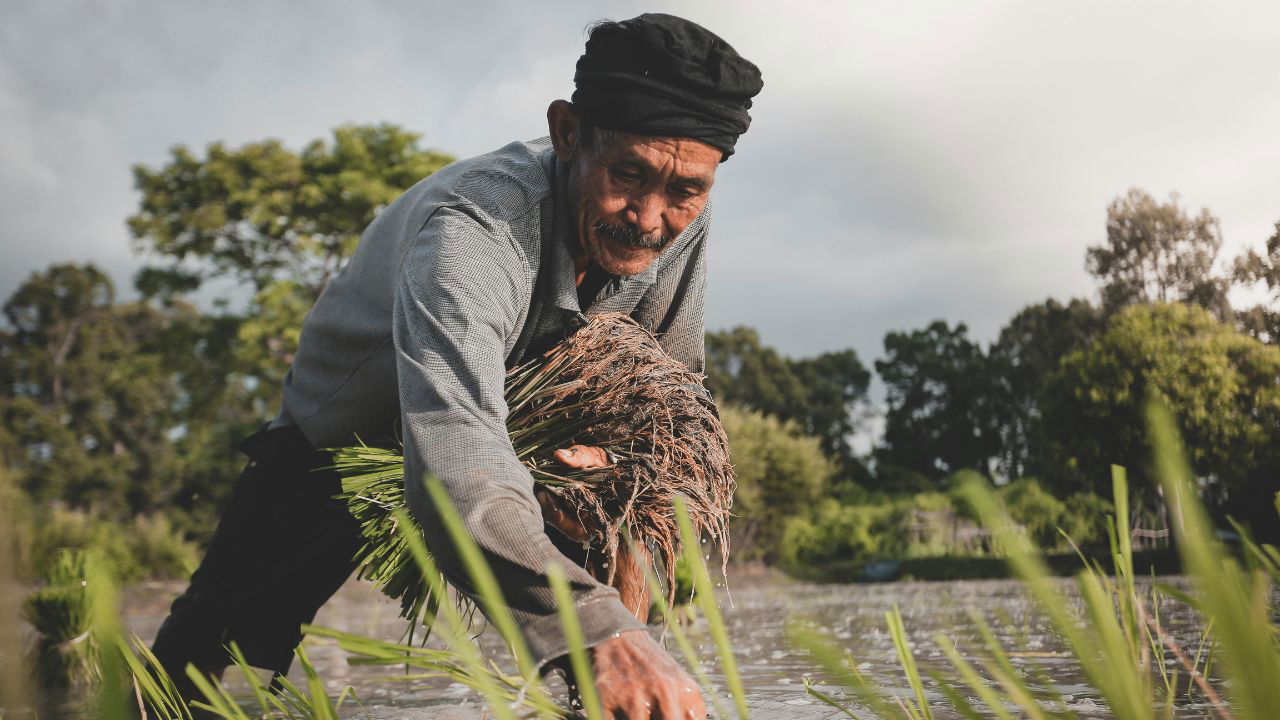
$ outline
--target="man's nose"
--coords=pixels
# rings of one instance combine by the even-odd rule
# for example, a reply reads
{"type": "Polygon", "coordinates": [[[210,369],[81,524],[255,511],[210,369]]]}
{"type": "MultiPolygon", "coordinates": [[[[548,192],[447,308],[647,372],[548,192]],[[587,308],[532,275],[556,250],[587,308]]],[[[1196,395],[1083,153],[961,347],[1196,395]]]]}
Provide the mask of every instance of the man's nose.
{"type": "Polygon", "coordinates": [[[656,233],[661,233],[663,205],[657,193],[647,193],[634,196],[629,204],[627,221],[635,226],[639,232],[647,236],[656,233]]]}

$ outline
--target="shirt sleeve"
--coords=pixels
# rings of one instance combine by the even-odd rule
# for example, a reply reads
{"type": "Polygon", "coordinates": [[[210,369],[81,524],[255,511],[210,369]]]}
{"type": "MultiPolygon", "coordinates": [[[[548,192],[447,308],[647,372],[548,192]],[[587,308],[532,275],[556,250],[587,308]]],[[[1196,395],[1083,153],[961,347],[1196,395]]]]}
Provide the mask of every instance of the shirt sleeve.
{"type": "Polygon", "coordinates": [[[498,579],[504,597],[522,631],[537,666],[568,652],[544,569],[550,561],[559,563],[568,577],[588,645],[599,643],[617,632],[644,627],[623,607],[615,590],[600,583],[560,553],[546,534],[540,508],[533,495],[533,479],[517,458],[505,427],[507,412],[504,393],[506,339],[516,332],[532,284],[522,252],[503,226],[476,212],[449,208],[438,210],[424,227],[403,261],[393,309],[393,328],[402,415],[407,502],[423,528],[429,546],[450,583],[474,597],[472,585],[421,481],[428,472],[438,477],[498,579]]]}

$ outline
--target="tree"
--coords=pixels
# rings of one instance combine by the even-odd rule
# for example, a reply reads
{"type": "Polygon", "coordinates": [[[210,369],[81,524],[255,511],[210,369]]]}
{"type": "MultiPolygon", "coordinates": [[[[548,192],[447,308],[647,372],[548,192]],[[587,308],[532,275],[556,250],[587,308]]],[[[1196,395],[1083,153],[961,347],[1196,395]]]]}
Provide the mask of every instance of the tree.
{"type": "Polygon", "coordinates": [[[734,515],[731,528],[735,557],[740,560],[774,560],[787,517],[808,512],[825,493],[836,469],[834,463],[821,453],[818,439],[803,433],[794,423],[725,403],[720,409],[727,435],[738,485],[734,498],[734,515]]]}
{"type": "Polygon", "coordinates": [[[791,359],[762,344],[755,329],[740,326],[730,330],[706,333],[706,384],[718,401],[744,406],[781,419],[794,421],[803,433],[819,437],[822,451],[839,463],[842,478],[848,482],[863,482],[868,475],[849,444],[849,438],[858,428],[860,415],[867,401],[870,374],[852,349],[825,353],[812,358],[791,359]]]}
{"type": "Polygon", "coordinates": [[[141,303],[113,304],[114,290],[108,277],[92,265],[61,264],[33,274],[4,305],[4,314],[13,328],[0,352],[0,375],[4,381],[0,412],[5,431],[4,464],[22,474],[23,487],[41,500],[58,499],[77,506],[99,506],[116,513],[137,512],[153,507],[163,490],[153,484],[172,458],[172,446],[164,435],[175,427],[180,388],[169,367],[164,338],[172,317],[141,303]]]}
{"type": "Polygon", "coordinates": [[[158,169],[134,166],[135,187],[143,194],[138,212],[128,219],[136,250],[161,262],[139,272],[134,283],[145,297],[178,297],[193,292],[209,279],[229,279],[252,295],[244,314],[226,317],[214,330],[232,343],[223,372],[240,383],[239,397],[250,405],[253,415],[264,420],[278,406],[281,383],[291,363],[305,314],[356,246],[366,225],[405,189],[454,160],[450,155],[420,148],[420,136],[389,124],[339,127],[330,141],[314,140],[298,154],[272,139],[229,149],[221,142],[210,143],[203,159],[181,146],[173,148],[169,163],[158,169]]]}
{"type": "Polygon", "coordinates": [[[923,477],[936,487],[948,475],[960,469],[970,468],[989,474],[991,461],[999,449],[999,435],[995,427],[987,362],[981,348],[967,339],[967,328],[962,322],[953,329],[939,319],[924,329],[911,332],[890,332],[884,338],[885,358],[874,363],[886,387],[886,405],[884,445],[876,450],[877,474],[893,475],[905,470],[923,477]]]}
{"type": "Polygon", "coordinates": [[[172,149],[170,163],[156,170],[138,164],[133,168],[135,187],[142,195],[139,211],[127,220],[137,251],[169,262],[140,273],[140,289],[152,294],[191,291],[205,279],[228,276],[260,293],[279,280],[293,282],[313,300],[359,242],[359,236],[380,210],[411,185],[454,160],[450,155],[419,148],[419,136],[389,124],[340,127],[334,131],[332,141],[314,140],[300,154],[287,149],[278,140],[265,140],[230,149],[220,142],[210,143],[202,160],[181,145],[172,149]]]}
{"type": "Polygon", "coordinates": [[[1025,307],[1010,319],[989,351],[989,374],[994,394],[992,409],[1000,437],[997,465],[999,473],[1009,480],[1043,471],[1038,463],[1043,447],[1039,424],[1040,415],[1039,402],[1045,379],[1068,353],[1084,346],[1104,328],[1100,312],[1084,299],[1073,299],[1065,305],[1052,298],[1041,303],[1025,307]]]}
{"type": "Polygon", "coordinates": [[[1270,303],[1260,303],[1239,313],[1239,322],[1246,332],[1263,341],[1273,345],[1280,344],[1280,222],[1276,222],[1275,231],[1266,243],[1266,257],[1251,249],[1235,260],[1234,276],[1238,282],[1248,285],[1262,284],[1270,298],[1270,303]]]}
{"type": "Polygon", "coordinates": [[[1143,410],[1148,397],[1153,394],[1168,403],[1177,418],[1193,468],[1202,480],[1207,503],[1220,510],[1256,491],[1261,477],[1273,486],[1280,478],[1280,348],[1267,346],[1217,320],[1205,310],[1180,303],[1132,306],[1114,317],[1099,340],[1068,355],[1046,383],[1042,409],[1051,459],[1045,470],[1055,472],[1055,491],[1088,490],[1105,495],[1110,482],[1110,464],[1127,466],[1135,492],[1149,499],[1154,491],[1148,467],[1150,453],[1143,410]]]}
{"type": "Polygon", "coordinates": [[[1107,207],[1106,243],[1087,249],[1086,269],[1100,281],[1103,309],[1109,314],[1133,304],[1159,302],[1186,302],[1204,307],[1225,320],[1231,312],[1226,296],[1229,285],[1228,278],[1215,275],[1214,267],[1223,242],[1218,220],[1204,208],[1193,218],[1180,207],[1178,194],[1172,194],[1167,203],[1160,203],[1143,190],[1134,187],[1107,207]]]}
{"type": "Polygon", "coordinates": [[[763,345],[756,330],[742,325],[730,330],[706,333],[706,386],[718,400],[724,403],[737,404],[777,417],[791,419],[804,412],[804,401],[808,392],[788,360],[773,348],[763,345]]]}
{"type": "Polygon", "coordinates": [[[134,181],[142,196],[138,212],[128,220],[136,248],[153,263],[134,278],[143,301],[117,304],[110,279],[94,266],[56,265],[29,278],[3,307],[10,329],[0,329],[0,457],[35,500],[93,508],[109,518],[162,509],[184,528],[210,532],[217,508],[243,462],[235,446],[277,410],[281,382],[295,352],[303,316],[379,211],[405,189],[453,159],[419,147],[418,136],[390,125],[341,127],[297,153],[272,140],[232,148],[213,142],[203,158],[177,146],[164,167],[134,167],[134,181]],[[213,312],[202,312],[184,298],[210,279],[229,281],[213,312]],[[242,313],[228,312],[232,299],[252,298],[242,313]]]}

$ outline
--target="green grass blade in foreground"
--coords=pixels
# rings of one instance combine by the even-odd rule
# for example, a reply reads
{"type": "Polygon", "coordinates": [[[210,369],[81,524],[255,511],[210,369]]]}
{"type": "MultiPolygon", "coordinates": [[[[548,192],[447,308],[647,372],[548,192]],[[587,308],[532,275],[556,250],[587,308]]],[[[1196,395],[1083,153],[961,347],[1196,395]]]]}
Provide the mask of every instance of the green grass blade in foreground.
{"type": "Polygon", "coordinates": [[[953,710],[966,720],[985,720],[973,705],[952,686],[952,681],[933,670],[926,670],[926,672],[939,688],[939,692],[944,696],[951,705],[953,710]]]}
{"type": "Polygon", "coordinates": [[[250,720],[249,716],[241,709],[236,701],[220,683],[216,684],[210,680],[208,676],[198,670],[193,666],[189,665],[186,670],[187,676],[206,698],[205,702],[193,701],[192,707],[212,713],[225,720],[250,720]]]}
{"type": "Polygon", "coordinates": [[[322,680],[303,649],[299,647],[296,654],[306,676],[312,717],[316,720],[338,720],[335,708],[326,690],[322,680]]]}
{"type": "Polygon", "coordinates": [[[682,497],[675,500],[675,509],[680,532],[683,553],[694,575],[695,585],[695,601],[709,624],[711,633],[718,650],[727,685],[734,699],[739,717],[744,720],[749,717],[745,694],[725,625],[716,603],[714,589],[704,559],[700,553],[700,540],[693,531],[686,504],[682,497]]]}
{"type": "Polygon", "coordinates": [[[106,558],[96,553],[88,553],[85,563],[85,579],[92,640],[95,644],[101,682],[98,692],[96,710],[102,720],[122,720],[131,716],[130,702],[125,691],[129,681],[121,656],[113,650],[123,644],[124,636],[119,617],[117,587],[114,574],[106,558]]]}
{"type": "Polygon", "coordinates": [[[1232,518],[1228,519],[1234,531],[1239,535],[1242,549],[1250,567],[1260,570],[1270,576],[1273,583],[1280,582],[1280,559],[1275,548],[1269,545],[1260,544],[1254,541],[1251,535],[1250,530],[1232,518]]]}
{"type": "Polygon", "coordinates": [[[1001,720],[1015,720],[1006,708],[1006,703],[1004,698],[978,674],[977,670],[959,653],[947,638],[939,634],[935,637],[935,641],[954,668],[959,672],[961,678],[987,707],[989,711],[1001,720]]]}
{"type": "Polygon", "coordinates": [[[444,524],[464,565],[487,616],[511,649],[525,678],[537,677],[531,654],[503,596],[497,580],[474,539],[467,530],[462,519],[438,478],[429,475],[423,480],[434,507],[444,524]]]}
{"type": "MultiPolygon", "coordinates": [[[[1003,688],[1003,702],[1022,708],[1025,715],[1033,720],[1043,720],[1046,716],[1041,697],[1031,689],[1023,675],[1014,665],[1010,657],[981,613],[974,609],[969,614],[974,626],[983,642],[989,655],[989,659],[981,659],[980,661],[988,676],[1003,688]]],[[[964,669],[953,660],[953,664],[964,676],[964,669]]],[[[1011,623],[1011,619],[1004,615],[1002,622],[1011,623]]]]}
{"type": "Polygon", "coordinates": [[[17,540],[18,520],[12,506],[17,490],[13,488],[8,470],[0,469],[0,706],[16,712],[33,707],[35,695],[31,671],[26,661],[24,628],[20,620],[21,596],[27,589],[16,580],[25,568],[20,568],[17,540]]]}
{"type": "Polygon", "coordinates": [[[822,635],[803,623],[789,622],[787,629],[788,640],[791,644],[804,650],[820,665],[833,680],[852,693],[876,715],[882,718],[896,718],[902,715],[900,707],[891,704],[855,669],[852,659],[848,659],[822,635]]]}
{"type": "Polygon", "coordinates": [[[237,644],[233,642],[229,647],[233,664],[241,674],[249,686],[254,698],[258,702],[263,717],[270,717],[271,712],[276,712],[286,717],[293,716],[288,707],[306,706],[306,699],[287,678],[281,678],[281,692],[272,691],[259,673],[250,665],[237,644]]]}
{"type": "Polygon", "coordinates": [[[530,652],[522,634],[503,596],[496,577],[475,541],[465,527],[462,519],[438,478],[429,474],[423,481],[438,515],[442,520],[464,565],[489,619],[506,642],[515,658],[529,694],[535,696],[538,705],[548,704],[552,702],[542,686],[530,652]]]}
{"type": "Polygon", "coordinates": [[[1231,701],[1239,717],[1254,718],[1270,717],[1280,706],[1280,653],[1272,633],[1261,631],[1270,626],[1269,582],[1263,574],[1248,575],[1221,545],[1202,505],[1171,414],[1163,404],[1153,400],[1148,405],[1148,419],[1157,475],[1170,507],[1173,528],[1184,564],[1200,594],[1201,605],[1208,619],[1214,623],[1219,647],[1218,655],[1230,688],[1231,701]]]}
{"type": "MultiPolygon", "coordinates": [[[[1105,643],[1110,648],[1116,635],[1124,636],[1109,597],[1103,607],[1089,608],[1088,616],[1096,624],[1088,628],[1080,626],[1042,558],[1024,534],[1018,530],[993,492],[978,478],[963,483],[961,491],[1005,554],[1011,568],[1058,633],[1064,637],[1089,680],[1102,693],[1114,715],[1122,720],[1152,720],[1154,716],[1154,700],[1147,677],[1131,660],[1134,654],[1127,651],[1117,656],[1108,655],[1097,639],[1099,630],[1109,640],[1105,643]]],[[[1089,577],[1087,570],[1080,578],[1089,577]]]]}
{"type": "Polygon", "coordinates": [[[885,616],[891,638],[910,687],[915,695],[916,703],[914,707],[904,702],[913,717],[918,717],[922,720],[932,720],[932,714],[919,672],[910,649],[909,642],[898,606],[895,604],[892,611],[886,611],[885,616]]]}
{"type": "MultiPolygon", "coordinates": [[[[656,604],[662,614],[666,630],[671,633],[705,694],[710,700],[718,718],[728,718],[729,714],[707,673],[695,649],[680,625],[679,620],[674,617],[672,610],[665,601],[659,600],[656,604]]],[[[643,563],[642,569],[652,598],[662,598],[666,597],[661,588],[653,569],[648,563],[643,563]]],[[[631,547],[633,558],[640,555],[636,553],[634,542],[628,534],[624,538],[631,547]]]]}
{"type": "Polygon", "coordinates": [[[1129,493],[1126,468],[1112,464],[1113,499],[1115,510],[1113,522],[1118,553],[1114,561],[1114,571],[1120,588],[1116,593],[1124,630],[1129,639],[1130,646],[1141,641],[1147,634],[1147,629],[1140,619],[1142,601],[1137,592],[1134,571],[1131,528],[1129,522],[1129,493]]]}
{"type": "Polygon", "coordinates": [[[1043,710],[1035,694],[1027,684],[1022,675],[1015,667],[1011,659],[983,615],[975,609],[970,611],[969,615],[990,656],[990,662],[983,660],[983,665],[987,668],[989,673],[1004,686],[1007,699],[1023,708],[1025,712],[1034,717],[1043,716],[1043,710]]]}
{"type": "MultiPolygon", "coordinates": [[[[302,630],[306,635],[334,639],[343,651],[349,654],[347,664],[363,666],[406,666],[406,673],[387,677],[389,681],[401,683],[427,679],[447,679],[483,693],[483,689],[474,669],[463,661],[459,653],[448,649],[439,649],[385,641],[322,627],[305,625],[302,630]],[[410,668],[417,672],[407,672],[410,668]]],[[[522,698],[523,677],[505,675],[490,663],[481,668],[485,673],[485,681],[498,688],[506,703],[514,705],[518,701],[532,708],[542,717],[558,718],[565,716],[565,709],[549,700],[541,702],[537,696],[526,693],[522,698]]],[[[442,620],[440,637],[445,637],[442,620]]]]}
{"type": "Polygon", "coordinates": [[[556,599],[576,685],[584,710],[588,720],[599,720],[603,718],[600,701],[590,663],[587,656],[584,636],[576,613],[571,591],[563,569],[559,565],[552,563],[546,567],[547,576],[556,599]]]}
{"type": "Polygon", "coordinates": [[[179,694],[171,678],[161,665],[149,648],[141,639],[134,636],[126,643],[122,637],[118,649],[132,676],[136,687],[150,713],[160,720],[191,720],[191,713],[189,707],[179,694]]]}
{"type": "Polygon", "coordinates": [[[854,720],[860,720],[852,711],[822,691],[818,690],[810,677],[806,676],[801,679],[806,693],[854,720]]]}
{"type": "MultiPolygon", "coordinates": [[[[514,715],[504,694],[486,666],[477,645],[466,635],[464,622],[454,606],[445,599],[445,589],[439,573],[427,550],[422,537],[416,533],[405,533],[405,541],[423,576],[427,579],[431,591],[441,598],[436,624],[449,644],[476,678],[477,684],[495,716],[503,720],[514,720],[514,715]]],[[[392,511],[397,521],[407,528],[412,526],[410,518],[404,510],[398,509],[392,511]]]]}

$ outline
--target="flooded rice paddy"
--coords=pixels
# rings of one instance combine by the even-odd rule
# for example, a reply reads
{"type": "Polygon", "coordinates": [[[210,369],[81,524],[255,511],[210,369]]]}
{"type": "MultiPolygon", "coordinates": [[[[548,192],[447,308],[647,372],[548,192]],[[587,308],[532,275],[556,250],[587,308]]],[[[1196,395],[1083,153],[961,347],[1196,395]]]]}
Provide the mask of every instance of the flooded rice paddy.
{"type": "MultiPolygon", "coordinates": [[[[823,679],[805,655],[788,644],[785,629],[790,618],[803,618],[815,624],[831,640],[851,652],[860,670],[886,691],[906,697],[909,693],[886,628],[884,612],[899,606],[921,671],[932,669],[953,675],[933,636],[943,634],[971,661],[981,646],[973,615],[983,617],[1013,656],[1013,662],[1037,677],[1064,695],[1069,708],[1081,717],[1109,717],[1107,709],[1041,616],[1036,613],[1016,582],[1004,580],[822,585],[795,582],[773,575],[734,577],[731,598],[722,595],[722,608],[755,718],[827,719],[845,716],[804,693],[803,680],[809,672],[820,685],[823,679]]],[[[366,710],[350,706],[346,717],[407,720],[449,720],[486,717],[478,696],[464,687],[441,680],[407,680],[391,668],[350,666],[344,653],[331,641],[309,639],[305,647],[333,694],[350,684],[366,710]]],[[[387,640],[399,640],[406,626],[397,615],[398,605],[373,592],[368,585],[351,582],[323,608],[315,624],[387,640]]],[[[148,583],[131,588],[126,599],[126,619],[131,629],[146,638],[152,637],[180,584],[148,583]]],[[[1159,608],[1162,623],[1183,647],[1195,651],[1202,633],[1189,609],[1167,600],[1159,608]]],[[[688,629],[704,659],[716,656],[704,624],[695,622],[688,629]]],[[[1175,718],[1210,717],[1210,707],[1183,699],[1175,718]]],[[[925,682],[938,717],[949,717],[943,697],[926,677],[925,682]]],[[[478,639],[496,658],[502,642],[487,628],[478,639]]],[[[823,687],[836,697],[843,696],[839,688],[823,687]]],[[[723,679],[712,672],[713,681],[723,688],[723,679]]],[[[563,684],[553,683],[563,698],[563,684]]],[[[678,655],[672,642],[666,644],[678,655]]]]}

